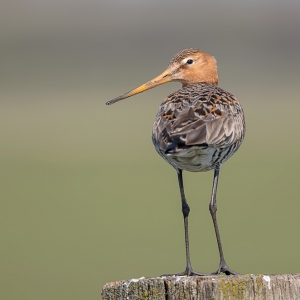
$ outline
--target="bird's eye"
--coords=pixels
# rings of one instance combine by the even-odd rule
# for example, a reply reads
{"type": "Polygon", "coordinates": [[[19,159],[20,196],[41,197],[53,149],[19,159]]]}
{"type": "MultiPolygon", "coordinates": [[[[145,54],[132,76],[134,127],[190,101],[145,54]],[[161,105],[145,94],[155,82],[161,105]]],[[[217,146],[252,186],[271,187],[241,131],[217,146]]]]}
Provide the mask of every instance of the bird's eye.
{"type": "Polygon", "coordinates": [[[193,64],[194,60],[193,59],[189,59],[185,62],[189,65],[193,64]]]}

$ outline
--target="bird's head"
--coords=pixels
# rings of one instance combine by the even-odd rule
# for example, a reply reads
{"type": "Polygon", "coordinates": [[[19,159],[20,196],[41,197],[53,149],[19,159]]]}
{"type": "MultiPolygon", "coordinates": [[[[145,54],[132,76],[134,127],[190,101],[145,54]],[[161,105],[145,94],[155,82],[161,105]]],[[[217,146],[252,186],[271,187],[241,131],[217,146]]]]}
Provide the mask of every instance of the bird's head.
{"type": "Polygon", "coordinates": [[[218,83],[218,78],[216,61],[214,57],[200,50],[191,48],[192,49],[186,49],[178,53],[173,57],[165,71],[153,79],[135,89],[116,98],[107,102],[106,104],[110,105],[119,101],[150,89],[162,84],[173,81],[182,83],[183,86],[195,83],[205,82],[217,85],[218,83]]]}

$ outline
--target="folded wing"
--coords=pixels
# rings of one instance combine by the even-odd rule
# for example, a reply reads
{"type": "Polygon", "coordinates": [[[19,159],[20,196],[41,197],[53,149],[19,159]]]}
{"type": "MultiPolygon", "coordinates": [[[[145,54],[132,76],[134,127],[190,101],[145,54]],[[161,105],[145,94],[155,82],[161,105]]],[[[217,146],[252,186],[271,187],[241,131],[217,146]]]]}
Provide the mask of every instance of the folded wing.
{"type": "Polygon", "coordinates": [[[243,122],[243,112],[236,98],[232,95],[215,86],[204,86],[207,88],[198,88],[196,94],[194,85],[190,88],[182,89],[169,96],[160,107],[153,129],[153,141],[158,151],[162,153],[175,153],[193,146],[206,147],[210,146],[215,147],[228,147],[241,137],[241,133],[238,129],[241,122],[243,122]]]}

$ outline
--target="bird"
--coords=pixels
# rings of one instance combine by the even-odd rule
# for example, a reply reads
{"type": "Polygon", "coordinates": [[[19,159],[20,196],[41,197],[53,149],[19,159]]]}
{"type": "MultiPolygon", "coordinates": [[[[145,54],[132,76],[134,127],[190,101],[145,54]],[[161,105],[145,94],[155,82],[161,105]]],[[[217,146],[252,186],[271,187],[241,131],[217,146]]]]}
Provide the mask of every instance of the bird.
{"type": "Polygon", "coordinates": [[[184,222],[186,267],[184,271],[176,274],[167,274],[163,276],[195,276],[218,275],[222,273],[229,275],[237,275],[238,273],[229,268],[225,260],[216,216],[217,208],[217,200],[216,196],[219,176],[221,166],[238,150],[244,139],[246,127],[244,113],[240,103],[236,97],[218,86],[218,76],[216,59],[211,55],[199,49],[189,48],[179,52],[174,56],[165,70],[158,76],[138,87],[105,103],[109,105],[168,82],[181,82],[182,87],[165,98],[159,107],[153,126],[152,135],[152,140],[156,150],[160,156],[176,170],[181,198],[181,208],[184,222]],[[217,270],[209,274],[194,271],[191,264],[189,243],[188,220],[190,209],[185,196],[183,180],[183,171],[196,172],[202,172],[214,170],[211,198],[209,204],[209,209],[213,222],[219,253],[219,265],[217,270]]]}

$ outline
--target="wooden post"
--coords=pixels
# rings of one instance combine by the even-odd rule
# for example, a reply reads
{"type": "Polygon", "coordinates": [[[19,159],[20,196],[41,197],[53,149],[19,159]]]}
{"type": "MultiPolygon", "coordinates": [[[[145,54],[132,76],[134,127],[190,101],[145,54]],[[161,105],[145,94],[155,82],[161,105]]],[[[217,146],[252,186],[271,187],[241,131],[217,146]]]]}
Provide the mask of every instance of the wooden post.
{"type": "Polygon", "coordinates": [[[188,277],[169,277],[147,278],[134,279],[109,283],[105,284],[102,290],[102,296],[103,300],[183,300],[187,299],[192,300],[288,300],[300,300],[300,274],[268,275],[250,275],[224,276],[188,277]]]}

